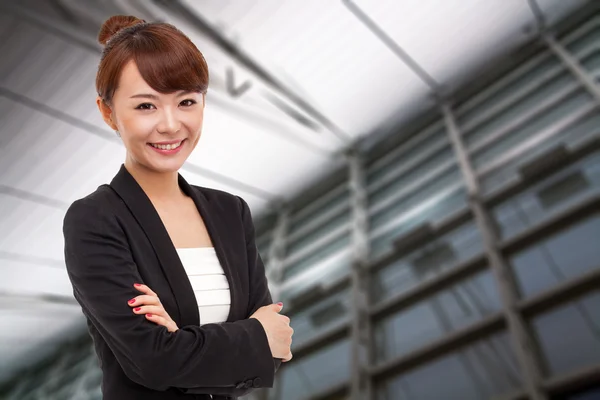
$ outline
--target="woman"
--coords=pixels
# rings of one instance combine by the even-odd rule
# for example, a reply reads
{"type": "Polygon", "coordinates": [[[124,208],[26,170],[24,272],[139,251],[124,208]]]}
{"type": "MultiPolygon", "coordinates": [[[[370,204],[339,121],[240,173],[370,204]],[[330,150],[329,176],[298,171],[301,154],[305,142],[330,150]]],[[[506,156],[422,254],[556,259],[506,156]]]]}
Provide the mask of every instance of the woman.
{"type": "Polygon", "coordinates": [[[186,36],[171,25],[164,23],[147,23],[134,17],[114,16],[103,23],[98,39],[104,46],[96,81],[98,106],[106,123],[120,136],[126,148],[126,160],[112,181],[71,205],[64,217],[65,261],[75,297],[82,307],[103,373],[102,388],[104,400],[199,399],[234,399],[258,387],[272,387],[275,373],[281,362],[291,360],[290,344],[293,331],[286,316],[280,314],[282,303],[272,304],[262,261],[256,249],[252,219],[247,203],[240,197],[225,192],[188,184],[178,171],[200,139],[209,71],[203,56],[186,36]]]}

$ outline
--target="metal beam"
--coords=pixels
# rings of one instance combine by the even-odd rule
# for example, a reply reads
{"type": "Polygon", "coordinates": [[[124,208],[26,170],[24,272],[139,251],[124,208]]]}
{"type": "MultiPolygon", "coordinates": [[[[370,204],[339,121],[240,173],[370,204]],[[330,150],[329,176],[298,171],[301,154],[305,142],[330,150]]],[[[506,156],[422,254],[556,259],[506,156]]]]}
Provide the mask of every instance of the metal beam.
{"type": "Polygon", "coordinates": [[[483,239],[484,246],[490,267],[496,282],[509,332],[513,342],[517,360],[524,378],[524,384],[530,400],[544,400],[548,398],[542,388],[543,376],[543,369],[540,357],[536,350],[536,344],[524,318],[517,308],[519,299],[518,288],[512,271],[504,255],[499,251],[498,246],[500,239],[489,212],[483,203],[480,193],[480,186],[468,156],[467,150],[449,104],[442,104],[441,107],[447,126],[448,133],[465,179],[469,195],[469,201],[475,220],[483,239]]]}
{"type": "Polygon", "coordinates": [[[388,35],[359,7],[350,0],[342,0],[343,4],[372,32],[400,59],[431,89],[433,93],[437,95],[441,94],[441,85],[430,75],[400,46],[388,35]]]}
{"type": "Polygon", "coordinates": [[[353,253],[352,262],[351,279],[352,285],[351,289],[352,307],[351,332],[351,348],[352,356],[351,361],[350,396],[352,400],[372,399],[372,394],[371,380],[368,371],[372,362],[371,340],[372,336],[369,312],[369,277],[368,265],[369,261],[368,206],[363,161],[358,150],[354,149],[346,154],[349,168],[349,183],[352,218],[351,232],[353,253]]]}

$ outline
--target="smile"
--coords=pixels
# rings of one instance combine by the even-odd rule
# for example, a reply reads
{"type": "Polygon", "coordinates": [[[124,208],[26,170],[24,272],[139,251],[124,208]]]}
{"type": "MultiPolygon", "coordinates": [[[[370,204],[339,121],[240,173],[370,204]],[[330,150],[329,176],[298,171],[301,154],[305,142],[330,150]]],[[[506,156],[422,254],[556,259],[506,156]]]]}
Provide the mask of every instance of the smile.
{"type": "Polygon", "coordinates": [[[149,145],[157,149],[164,150],[173,150],[179,148],[183,142],[183,140],[179,142],[174,144],[172,144],[162,145],[149,143],[149,145]]]}

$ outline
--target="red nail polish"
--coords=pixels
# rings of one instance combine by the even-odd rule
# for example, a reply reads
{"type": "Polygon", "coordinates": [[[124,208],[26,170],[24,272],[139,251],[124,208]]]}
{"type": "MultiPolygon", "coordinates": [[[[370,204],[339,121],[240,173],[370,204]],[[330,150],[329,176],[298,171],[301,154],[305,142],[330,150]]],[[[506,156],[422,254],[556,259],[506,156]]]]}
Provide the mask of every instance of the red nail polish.
{"type": "Polygon", "coordinates": [[[133,309],[135,310],[133,311],[140,311],[141,307],[137,307],[133,309]]]}
{"type": "Polygon", "coordinates": [[[276,303],[280,306],[283,306],[283,303],[281,302],[276,303]]]}
{"type": "Polygon", "coordinates": [[[149,316],[147,317],[152,317],[153,315],[149,313],[145,315],[149,316]]]}
{"type": "Polygon", "coordinates": [[[129,304],[133,304],[135,302],[135,298],[128,301],[129,304]]]}
{"type": "Polygon", "coordinates": [[[142,285],[138,283],[134,283],[134,286],[138,287],[141,286],[142,286],[142,285]]]}

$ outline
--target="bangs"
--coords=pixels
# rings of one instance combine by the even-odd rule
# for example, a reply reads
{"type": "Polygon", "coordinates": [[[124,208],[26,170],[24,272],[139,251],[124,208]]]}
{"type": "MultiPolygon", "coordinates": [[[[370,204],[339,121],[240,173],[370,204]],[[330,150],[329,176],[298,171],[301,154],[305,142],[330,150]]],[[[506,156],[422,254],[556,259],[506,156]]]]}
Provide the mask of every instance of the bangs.
{"type": "MultiPolygon", "coordinates": [[[[208,72],[205,61],[200,52],[182,44],[180,40],[170,42],[168,47],[152,46],[148,49],[134,49],[132,57],[143,79],[155,90],[160,93],[172,93],[181,90],[206,93],[208,85],[208,72]]],[[[159,46],[166,43],[159,42],[159,46]]]]}

